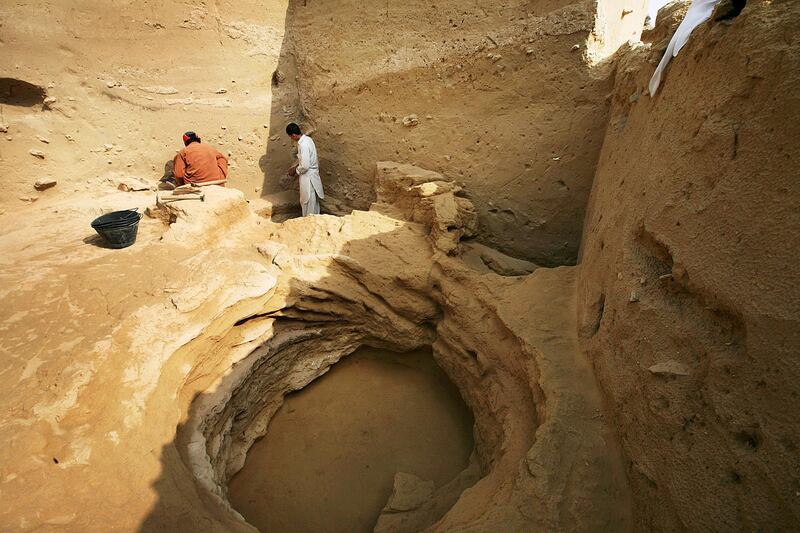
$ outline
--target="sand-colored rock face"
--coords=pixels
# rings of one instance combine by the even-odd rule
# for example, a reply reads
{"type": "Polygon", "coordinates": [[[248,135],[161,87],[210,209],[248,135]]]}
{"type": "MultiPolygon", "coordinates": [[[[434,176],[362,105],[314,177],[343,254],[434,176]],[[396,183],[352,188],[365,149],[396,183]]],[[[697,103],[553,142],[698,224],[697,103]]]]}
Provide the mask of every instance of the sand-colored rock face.
{"type": "Polygon", "coordinates": [[[375,199],[371,173],[374,161],[386,159],[423,165],[459,182],[478,209],[482,241],[508,253],[546,265],[575,263],[584,211],[603,134],[610,86],[607,68],[591,64],[586,53],[587,39],[595,24],[593,3],[561,1],[463,2],[448,0],[441,2],[366,3],[355,8],[353,2],[297,2],[290,11],[287,34],[294,42],[303,121],[315,129],[325,184],[332,195],[357,208],[365,208],[375,199]]]}
{"type": "Polygon", "coordinates": [[[746,11],[730,23],[701,26],[671,66],[656,99],[641,95],[666,40],[628,52],[619,65],[614,104],[587,217],[579,280],[579,310],[584,344],[606,394],[629,462],[628,474],[635,499],[637,529],[787,530],[796,528],[800,514],[798,487],[798,361],[800,301],[797,255],[800,244],[800,194],[797,177],[800,102],[796,90],[800,73],[796,44],[800,7],[794,2],[749,2],[746,11]]]}
{"type": "Polygon", "coordinates": [[[376,531],[792,530],[798,522],[798,283],[798,95],[800,8],[796,2],[751,0],[738,19],[701,27],[671,65],[655,99],[644,94],[647,82],[682,9],[667,8],[661,25],[615,55],[611,53],[634,30],[641,5],[566,1],[441,3],[266,2],[131,3],[79,1],[0,4],[0,169],[5,193],[0,198],[0,530],[253,531],[227,502],[227,485],[290,391],[300,390],[362,345],[400,352],[428,346],[473,413],[475,450],[466,469],[443,487],[397,473],[376,531]],[[186,123],[234,154],[230,188],[209,187],[204,201],[185,201],[156,209],[152,186],[173,154],[186,123]],[[349,214],[278,221],[298,208],[282,172],[291,155],[282,127],[293,118],[315,128],[330,210],[349,214]],[[134,247],[106,249],[88,223],[105,212],[134,207],[146,212],[134,247]],[[189,59],[194,52],[206,58],[202,69],[189,59]],[[575,261],[581,234],[580,265],[551,267],[575,261]],[[250,206],[246,198],[271,193],[250,206]]]}

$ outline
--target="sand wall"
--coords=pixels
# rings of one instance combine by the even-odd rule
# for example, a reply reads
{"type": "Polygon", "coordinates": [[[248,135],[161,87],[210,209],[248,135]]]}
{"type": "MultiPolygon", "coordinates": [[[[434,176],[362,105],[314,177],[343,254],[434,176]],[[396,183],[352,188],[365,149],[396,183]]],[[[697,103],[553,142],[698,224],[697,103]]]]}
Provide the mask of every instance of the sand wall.
{"type": "Polygon", "coordinates": [[[666,44],[664,28],[677,22],[671,19],[645,39],[657,39],[651,49],[640,46],[625,54],[618,67],[612,110],[587,215],[579,277],[579,318],[582,343],[595,368],[626,453],[639,530],[785,530],[795,528],[800,514],[797,448],[800,438],[795,415],[800,407],[800,367],[797,360],[800,302],[797,250],[800,246],[800,192],[797,181],[800,100],[797,94],[799,5],[795,2],[753,2],[732,22],[701,26],[671,66],[655,99],[644,94],[648,79],[666,44]]]}
{"type": "MultiPolygon", "coordinates": [[[[438,2],[366,3],[339,0],[330,2],[294,2],[287,30],[294,40],[302,119],[316,134],[325,184],[330,194],[351,207],[366,208],[375,197],[371,171],[376,160],[406,161],[440,172],[462,183],[479,212],[481,240],[513,255],[548,265],[575,263],[585,208],[604,131],[610,85],[607,69],[598,64],[591,68],[586,45],[595,23],[595,3],[554,0],[464,3],[453,0],[438,2]]],[[[612,46],[621,38],[611,35],[591,39],[593,45],[612,46]]]]}

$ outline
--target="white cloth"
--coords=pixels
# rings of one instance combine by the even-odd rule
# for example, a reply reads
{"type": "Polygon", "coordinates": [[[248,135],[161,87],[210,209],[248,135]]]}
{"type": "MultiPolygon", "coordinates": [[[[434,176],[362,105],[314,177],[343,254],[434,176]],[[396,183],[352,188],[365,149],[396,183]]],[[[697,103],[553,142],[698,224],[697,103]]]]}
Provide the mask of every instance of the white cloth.
{"type": "Polygon", "coordinates": [[[320,214],[320,207],[318,198],[316,192],[312,189],[309,194],[309,198],[307,202],[301,203],[302,215],[303,217],[314,214],[320,214]]]}
{"type": "Polygon", "coordinates": [[[651,96],[654,96],[660,84],[663,72],[672,58],[676,56],[688,40],[693,30],[698,26],[709,19],[715,7],[721,0],[693,0],[687,11],[686,15],[671,39],[665,52],[649,83],[649,92],[651,96]]]}
{"type": "MultiPolygon", "coordinates": [[[[297,173],[299,177],[300,199],[301,204],[309,203],[311,199],[312,193],[317,193],[313,196],[320,198],[324,198],[324,193],[320,175],[316,148],[312,139],[306,135],[302,135],[298,142],[298,160],[297,173]]],[[[317,204],[317,214],[320,212],[317,204]]]]}

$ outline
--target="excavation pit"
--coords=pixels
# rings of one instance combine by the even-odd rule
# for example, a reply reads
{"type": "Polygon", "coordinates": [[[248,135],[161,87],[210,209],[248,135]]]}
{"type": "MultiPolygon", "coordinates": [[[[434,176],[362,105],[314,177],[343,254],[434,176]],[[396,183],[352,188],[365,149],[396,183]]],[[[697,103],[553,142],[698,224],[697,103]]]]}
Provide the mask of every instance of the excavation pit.
{"type": "Polygon", "coordinates": [[[243,468],[229,482],[229,499],[232,506],[261,531],[372,531],[382,510],[391,496],[396,472],[412,474],[421,480],[432,481],[435,490],[443,487],[467,467],[474,446],[472,433],[473,417],[454,386],[435,362],[430,347],[401,354],[364,346],[332,367],[327,373],[299,391],[288,395],[270,422],[265,435],[251,447],[243,468]]]}

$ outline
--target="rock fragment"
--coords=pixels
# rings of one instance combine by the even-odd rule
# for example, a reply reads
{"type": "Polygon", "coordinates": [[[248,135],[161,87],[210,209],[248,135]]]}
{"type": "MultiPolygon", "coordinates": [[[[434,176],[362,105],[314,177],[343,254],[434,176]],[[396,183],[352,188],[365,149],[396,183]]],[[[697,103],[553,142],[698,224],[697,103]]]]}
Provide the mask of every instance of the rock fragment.
{"type": "Polygon", "coordinates": [[[29,149],[29,154],[37,158],[41,159],[45,159],[45,153],[39,150],[31,149],[30,151],[29,149]]]}
{"type": "Polygon", "coordinates": [[[46,138],[41,136],[37,136],[37,139],[41,142],[45,144],[49,144],[50,142],[50,140],[46,138]]]}
{"type": "Polygon", "coordinates": [[[7,133],[8,131],[8,125],[4,124],[0,124],[0,133],[7,133]]]}
{"type": "Polygon", "coordinates": [[[48,178],[39,178],[34,184],[34,188],[38,191],[42,191],[54,187],[57,183],[56,179],[48,178]]]}
{"type": "Polygon", "coordinates": [[[419,119],[417,115],[415,114],[410,114],[412,115],[405,116],[402,120],[402,124],[407,127],[413,127],[418,125],[419,123],[419,119]]]}

